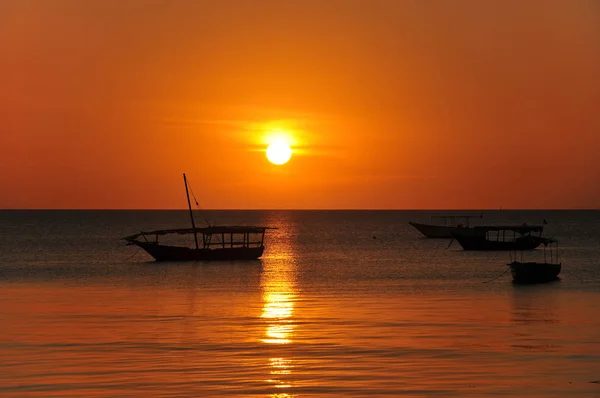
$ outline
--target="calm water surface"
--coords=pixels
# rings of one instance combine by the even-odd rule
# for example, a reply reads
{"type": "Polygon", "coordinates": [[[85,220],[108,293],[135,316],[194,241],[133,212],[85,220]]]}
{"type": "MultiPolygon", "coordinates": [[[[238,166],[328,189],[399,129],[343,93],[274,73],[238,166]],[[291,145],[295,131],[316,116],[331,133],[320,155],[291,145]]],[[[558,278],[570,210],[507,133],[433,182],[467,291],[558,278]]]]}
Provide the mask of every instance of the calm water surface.
{"type": "Polygon", "coordinates": [[[481,396],[600,397],[600,211],[485,212],[485,223],[538,223],[547,219],[546,235],[560,239],[563,270],[560,281],[534,286],[514,286],[507,271],[507,252],[468,253],[446,240],[423,240],[407,221],[427,221],[431,212],[387,211],[375,212],[279,211],[209,212],[208,217],[218,223],[263,224],[279,227],[268,236],[265,254],[260,262],[155,264],[148,255],[120,242],[119,238],[143,230],[187,226],[186,211],[0,211],[0,396],[13,397],[201,397],[224,396],[267,397],[481,396]]]}

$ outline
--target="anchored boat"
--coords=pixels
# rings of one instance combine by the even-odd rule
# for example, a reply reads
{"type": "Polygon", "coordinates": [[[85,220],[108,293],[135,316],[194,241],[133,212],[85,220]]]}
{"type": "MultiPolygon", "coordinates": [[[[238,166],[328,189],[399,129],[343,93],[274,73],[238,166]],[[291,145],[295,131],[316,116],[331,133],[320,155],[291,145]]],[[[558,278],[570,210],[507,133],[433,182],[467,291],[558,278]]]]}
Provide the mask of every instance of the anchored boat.
{"type": "Polygon", "coordinates": [[[511,252],[511,261],[509,264],[514,282],[526,284],[535,283],[541,283],[556,280],[561,270],[562,265],[559,260],[558,241],[554,239],[547,239],[543,238],[542,242],[544,246],[543,251],[543,262],[527,261],[523,261],[523,252],[521,251],[519,261],[517,258],[517,252],[511,252]]]}
{"type": "Polygon", "coordinates": [[[537,225],[528,225],[524,224],[515,226],[479,226],[471,228],[474,232],[469,234],[459,233],[453,233],[453,238],[461,245],[464,250],[483,250],[487,251],[504,250],[531,250],[536,248],[546,239],[541,237],[543,230],[543,226],[537,225]],[[533,235],[535,233],[540,235],[533,235]]]}
{"type": "Polygon", "coordinates": [[[184,181],[192,228],[166,229],[139,233],[123,238],[129,245],[136,245],[143,249],[158,261],[203,261],[226,260],[256,260],[264,253],[264,239],[266,231],[273,228],[262,226],[218,226],[196,227],[191,206],[186,175],[183,174],[184,181]],[[193,237],[193,241],[186,246],[182,245],[161,244],[158,238],[167,236],[176,237],[184,236],[193,237]]]}

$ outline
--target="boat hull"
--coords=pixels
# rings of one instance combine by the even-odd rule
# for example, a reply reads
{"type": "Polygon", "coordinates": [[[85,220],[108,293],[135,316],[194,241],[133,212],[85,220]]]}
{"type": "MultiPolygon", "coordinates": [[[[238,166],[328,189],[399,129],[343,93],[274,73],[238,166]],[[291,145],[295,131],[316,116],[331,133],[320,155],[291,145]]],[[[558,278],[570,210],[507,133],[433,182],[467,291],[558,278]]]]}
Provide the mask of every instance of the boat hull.
{"type": "Polygon", "coordinates": [[[426,224],[417,223],[413,222],[409,222],[409,224],[419,231],[423,235],[428,238],[452,238],[454,234],[461,235],[476,236],[481,234],[472,228],[466,227],[450,226],[446,226],[426,224]]]}
{"type": "Polygon", "coordinates": [[[518,262],[516,261],[509,264],[514,282],[521,284],[541,283],[556,280],[561,270],[561,264],[554,264],[531,262],[518,262]]]}
{"type": "Polygon", "coordinates": [[[199,249],[177,246],[162,245],[148,242],[132,241],[131,243],[136,245],[143,249],[157,261],[226,261],[249,260],[255,260],[261,257],[265,247],[239,247],[231,248],[199,249]]]}
{"type": "Polygon", "coordinates": [[[469,236],[454,234],[454,239],[461,245],[464,250],[498,251],[519,250],[531,250],[535,249],[540,245],[541,241],[533,236],[528,236],[520,237],[514,240],[508,241],[499,241],[489,240],[484,236],[469,236]]]}

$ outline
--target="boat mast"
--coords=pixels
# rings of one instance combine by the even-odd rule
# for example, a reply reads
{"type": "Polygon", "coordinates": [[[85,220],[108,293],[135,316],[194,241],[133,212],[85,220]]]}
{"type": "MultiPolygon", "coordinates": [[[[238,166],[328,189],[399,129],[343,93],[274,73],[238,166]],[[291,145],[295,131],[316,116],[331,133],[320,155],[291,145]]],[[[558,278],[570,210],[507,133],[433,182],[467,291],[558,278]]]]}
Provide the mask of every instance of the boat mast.
{"type": "Polygon", "coordinates": [[[184,182],[185,186],[186,194],[188,205],[193,231],[195,244],[196,249],[200,249],[199,248],[196,229],[194,220],[192,210],[191,204],[189,196],[187,179],[185,173],[183,173],[184,182]]]}

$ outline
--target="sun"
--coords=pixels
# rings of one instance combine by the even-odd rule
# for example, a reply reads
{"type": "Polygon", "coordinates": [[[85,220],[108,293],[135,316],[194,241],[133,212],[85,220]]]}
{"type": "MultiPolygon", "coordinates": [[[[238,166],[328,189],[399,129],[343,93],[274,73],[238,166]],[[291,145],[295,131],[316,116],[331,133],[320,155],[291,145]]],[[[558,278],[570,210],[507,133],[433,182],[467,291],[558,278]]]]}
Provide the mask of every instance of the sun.
{"type": "Polygon", "coordinates": [[[266,151],[266,155],[268,160],[272,163],[276,165],[281,165],[287,163],[291,157],[292,151],[289,145],[284,140],[278,140],[271,143],[268,147],[266,151]]]}

